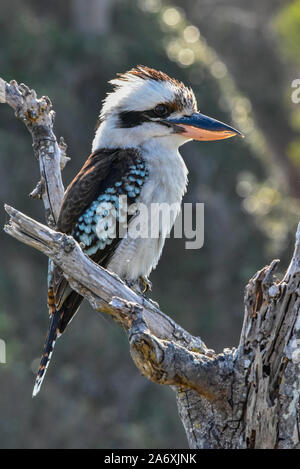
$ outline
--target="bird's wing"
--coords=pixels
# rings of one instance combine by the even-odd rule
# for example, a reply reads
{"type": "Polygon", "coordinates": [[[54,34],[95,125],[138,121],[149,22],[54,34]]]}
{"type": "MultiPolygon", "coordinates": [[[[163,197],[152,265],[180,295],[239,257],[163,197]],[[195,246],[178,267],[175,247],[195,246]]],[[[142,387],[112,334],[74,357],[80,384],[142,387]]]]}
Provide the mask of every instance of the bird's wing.
{"type": "MultiPolygon", "coordinates": [[[[133,203],[138,196],[147,174],[147,170],[139,152],[135,149],[127,149],[107,150],[97,150],[90,156],[81,170],[67,189],[64,197],[57,224],[57,231],[72,234],[77,241],[84,243],[84,251],[96,262],[105,266],[109,258],[115,250],[120,240],[118,231],[120,222],[127,223],[129,217],[126,210],[126,219],[116,218],[116,213],[119,209],[119,196],[127,195],[129,204],[133,203]],[[110,232],[110,227],[115,220],[115,233],[110,232]],[[101,239],[101,226],[103,230],[101,239]]],[[[56,308],[60,310],[66,298],[66,282],[60,269],[56,268],[53,281],[54,286],[53,291],[56,308]]]]}
{"type": "Polygon", "coordinates": [[[95,152],[90,155],[80,171],[68,187],[64,196],[57,223],[57,231],[69,234],[71,233],[79,217],[89,205],[105,187],[108,175],[113,169],[113,164],[118,158],[123,156],[119,150],[106,150],[102,149],[95,152]]]}
{"type": "MultiPolygon", "coordinates": [[[[147,170],[139,152],[135,149],[117,150],[99,150],[91,154],[79,173],[68,187],[63,200],[57,224],[57,231],[73,235],[76,240],[85,244],[84,250],[95,262],[104,265],[120,241],[118,236],[111,238],[107,235],[106,226],[109,222],[105,206],[108,202],[116,206],[119,195],[126,195],[129,199],[128,203],[133,203],[138,196],[147,174],[147,170]],[[95,227],[100,220],[100,229],[95,227]],[[103,235],[101,239],[101,225],[103,229],[103,235]]],[[[76,313],[83,299],[81,295],[71,289],[59,266],[55,266],[53,272],[48,293],[48,301],[50,317],[50,324],[34,388],[33,396],[39,392],[48,365],[52,354],[56,339],[64,330],[76,313]]]]}

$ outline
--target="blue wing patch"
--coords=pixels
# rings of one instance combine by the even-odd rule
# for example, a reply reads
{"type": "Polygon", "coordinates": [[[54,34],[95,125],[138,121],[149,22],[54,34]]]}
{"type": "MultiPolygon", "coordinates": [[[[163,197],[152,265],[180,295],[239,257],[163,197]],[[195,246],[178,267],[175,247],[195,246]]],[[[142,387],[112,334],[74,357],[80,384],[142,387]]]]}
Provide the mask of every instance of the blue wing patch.
{"type": "Polygon", "coordinates": [[[148,176],[148,171],[142,159],[138,158],[135,164],[131,164],[126,173],[115,181],[110,181],[111,183],[89,206],[79,218],[74,228],[73,235],[76,240],[84,244],[84,251],[90,256],[95,255],[98,251],[102,251],[109,247],[118,236],[118,228],[121,223],[124,227],[128,220],[127,211],[127,206],[137,201],[143,185],[148,176]]]}

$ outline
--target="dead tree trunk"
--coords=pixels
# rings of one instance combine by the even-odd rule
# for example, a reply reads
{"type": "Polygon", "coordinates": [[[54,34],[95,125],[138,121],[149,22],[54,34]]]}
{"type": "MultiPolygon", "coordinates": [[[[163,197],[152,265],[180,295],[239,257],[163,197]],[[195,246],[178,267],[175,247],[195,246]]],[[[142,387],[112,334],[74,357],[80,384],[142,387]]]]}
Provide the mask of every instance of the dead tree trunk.
{"type": "Polygon", "coordinates": [[[63,195],[60,169],[65,163],[65,145],[58,145],[52,131],[53,117],[50,100],[46,98],[37,99],[35,92],[15,82],[7,83],[0,79],[0,102],[6,103],[15,109],[17,117],[23,120],[33,137],[35,151],[39,159],[41,171],[41,181],[31,195],[43,197],[49,227],[35,221],[9,206],[4,207],[11,218],[4,228],[8,234],[40,251],[61,267],[72,288],[85,297],[96,310],[107,313],[127,331],[131,355],[137,367],[144,376],[157,383],[171,386],[176,392],[179,414],[186,431],[190,448],[299,448],[300,334],[299,296],[300,290],[300,224],[296,237],[295,252],[283,280],[279,281],[273,278],[278,259],[254,275],[247,285],[245,293],[245,317],[238,348],[226,349],[220,355],[208,349],[199,337],[193,336],[160,311],[156,304],[131,290],[116,276],[99,267],[86,256],[72,237],[56,232],[53,228],[63,195]]]}

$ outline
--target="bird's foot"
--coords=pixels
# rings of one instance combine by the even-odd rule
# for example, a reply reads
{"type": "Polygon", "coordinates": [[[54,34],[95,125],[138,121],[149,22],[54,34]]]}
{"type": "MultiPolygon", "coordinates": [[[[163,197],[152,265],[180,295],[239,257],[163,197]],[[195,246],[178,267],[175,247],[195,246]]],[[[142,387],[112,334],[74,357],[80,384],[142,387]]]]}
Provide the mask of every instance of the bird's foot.
{"type": "Polygon", "coordinates": [[[130,281],[126,280],[125,282],[129,288],[133,289],[135,291],[139,294],[145,295],[145,293],[152,290],[152,282],[145,276],[140,276],[137,281],[130,281]]]}
{"type": "Polygon", "coordinates": [[[139,279],[139,283],[142,293],[144,294],[149,291],[152,291],[152,282],[147,278],[149,277],[144,276],[140,276],[139,279]]]}

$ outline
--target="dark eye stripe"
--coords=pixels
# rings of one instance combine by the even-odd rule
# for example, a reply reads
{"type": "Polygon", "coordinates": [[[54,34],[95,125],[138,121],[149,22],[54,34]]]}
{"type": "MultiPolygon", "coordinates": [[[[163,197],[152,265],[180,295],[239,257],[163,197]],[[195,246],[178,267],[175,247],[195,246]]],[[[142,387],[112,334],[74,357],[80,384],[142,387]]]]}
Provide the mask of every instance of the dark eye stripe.
{"type": "MultiPolygon", "coordinates": [[[[154,108],[154,109],[142,111],[123,111],[119,113],[119,127],[124,128],[131,128],[140,125],[145,122],[149,122],[152,119],[162,117],[166,118],[171,114],[172,110],[168,105],[160,104],[154,108]],[[157,107],[160,106],[165,106],[166,110],[165,114],[159,116],[157,112],[157,107]]],[[[163,122],[160,123],[164,124],[163,122]]]]}
{"type": "Polygon", "coordinates": [[[122,128],[131,128],[140,125],[144,122],[146,122],[150,119],[145,115],[145,112],[141,111],[123,111],[119,113],[119,127],[122,128]]]}

